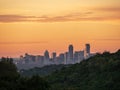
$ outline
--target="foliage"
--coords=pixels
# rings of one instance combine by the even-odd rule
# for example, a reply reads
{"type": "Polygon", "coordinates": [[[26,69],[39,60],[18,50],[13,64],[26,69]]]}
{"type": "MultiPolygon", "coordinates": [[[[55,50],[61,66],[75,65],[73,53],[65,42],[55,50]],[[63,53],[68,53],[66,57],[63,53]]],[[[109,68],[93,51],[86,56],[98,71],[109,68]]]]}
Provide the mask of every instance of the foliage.
{"type": "Polygon", "coordinates": [[[109,52],[105,52],[102,54],[98,54],[95,56],[81,62],[81,63],[73,65],[67,68],[63,68],[62,70],[58,71],[55,72],[48,76],[47,78],[52,87],[51,90],[56,90],[57,87],[57,90],[120,90],[120,50],[118,50],[118,52],[110,54],[109,52]]]}
{"type": "Polygon", "coordinates": [[[26,70],[20,70],[20,74],[23,76],[25,76],[30,77],[34,75],[38,75],[42,77],[45,76],[49,75],[55,71],[59,70],[58,71],[61,69],[61,68],[71,66],[69,65],[64,65],[60,64],[62,65],[52,65],[46,66],[39,68],[41,67],[36,67],[32,69],[26,70]]]}
{"type": "Polygon", "coordinates": [[[0,90],[48,90],[49,87],[48,82],[44,79],[38,76],[33,76],[30,78],[25,77],[21,77],[19,73],[18,74],[16,66],[13,64],[12,60],[13,61],[11,58],[2,58],[0,62],[0,90]]]}

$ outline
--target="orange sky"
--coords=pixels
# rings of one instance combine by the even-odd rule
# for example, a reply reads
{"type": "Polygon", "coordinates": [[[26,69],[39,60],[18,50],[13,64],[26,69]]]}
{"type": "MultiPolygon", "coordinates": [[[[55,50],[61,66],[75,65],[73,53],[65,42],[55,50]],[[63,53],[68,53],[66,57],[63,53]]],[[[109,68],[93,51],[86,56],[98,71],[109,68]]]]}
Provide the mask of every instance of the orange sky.
{"type": "Polygon", "coordinates": [[[59,1],[55,0],[0,0],[0,57],[5,56],[17,57],[20,55],[22,55],[27,52],[28,53],[36,55],[45,53],[44,52],[46,48],[47,49],[51,52],[55,51],[59,53],[67,51],[68,45],[72,43],[74,46],[75,50],[80,50],[84,49],[85,42],[86,43],[90,43],[91,45],[91,51],[94,52],[102,52],[106,50],[113,52],[114,52],[120,48],[120,0],[67,0],[63,0],[59,1]]]}

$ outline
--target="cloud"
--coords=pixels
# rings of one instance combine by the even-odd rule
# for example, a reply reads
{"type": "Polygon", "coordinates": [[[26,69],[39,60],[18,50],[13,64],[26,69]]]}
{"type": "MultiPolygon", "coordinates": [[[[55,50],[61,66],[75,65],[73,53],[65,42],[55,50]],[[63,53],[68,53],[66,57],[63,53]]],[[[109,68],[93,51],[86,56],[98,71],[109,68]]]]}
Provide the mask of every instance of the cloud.
{"type": "Polygon", "coordinates": [[[116,12],[120,13],[120,7],[102,7],[98,8],[94,8],[94,10],[102,11],[111,12],[116,12]]]}
{"type": "Polygon", "coordinates": [[[120,41],[120,39],[118,38],[112,38],[110,39],[95,39],[93,40],[102,41],[120,41]]]}
{"type": "Polygon", "coordinates": [[[86,11],[79,11],[70,13],[65,15],[51,16],[44,15],[40,16],[32,16],[16,15],[12,14],[14,15],[11,14],[7,15],[0,15],[0,22],[4,23],[19,22],[61,22],[76,21],[101,21],[116,20],[120,20],[120,7],[102,7],[98,8],[95,8],[89,9],[86,11]]]}
{"type": "Polygon", "coordinates": [[[88,12],[82,13],[78,12],[74,12],[76,13],[72,13],[65,15],[56,16],[52,17],[44,15],[42,16],[37,16],[39,17],[35,16],[31,16],[17,15],[11,15],[13,14],[9,15],[0,15],[0,22],[6,23],[13,22],[58,22],[69,21],[73,21],[77,18],[81,16],[85,16],[92,13],[88,12]]]}
{"type": "Polygon", "coordinates": [[[27,18],[32,18],[32,16],[27,16],[15,15],[0,15],[0,22],[18,22],[27,21],[27,18]]]}
{"type": "Polygon", "coordinates": [[[41,41],[37,42],[0,42],[0,45],[4,44],[3,45],[5,44],[7,45],[14,44],[45,44],[49,42],[46,41],[41,41]]]}

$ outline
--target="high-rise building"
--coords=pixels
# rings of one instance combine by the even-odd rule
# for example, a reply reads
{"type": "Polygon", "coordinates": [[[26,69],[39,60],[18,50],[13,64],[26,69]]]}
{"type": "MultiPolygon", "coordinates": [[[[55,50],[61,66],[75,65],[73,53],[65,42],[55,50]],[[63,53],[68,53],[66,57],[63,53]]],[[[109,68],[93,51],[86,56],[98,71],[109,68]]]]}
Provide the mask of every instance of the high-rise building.
{"type": "Polygon", "coordinates": [[[56,52],[53,52],[52,55],[52,59],[55,60],[56,58],[56,52]]]}
{"type": "Polygon", "coordinates": [[[49,62],[49,58],[50,59],[48,50],[47,49],[44,53],[44,64],[46,65],[47,64],[48,66],[49,62]]]}
{"type": "Polygon", "coordinates": [[[62,53],[59,55],[59,64],[64,64],[65,55],[62,53]]]}
{"type": "Polygon", "coordinates": [[[74,62],[73,57],[73,45],[69,45],[68,50],[68,54],[69,58],[68,56],[69,60],[69,64],[70,62],[72,64],[74,62]]]}
{"type": "Polygon", "coordinates": [[[85,57],[88,58],[89,58],[90,54],[90,44],[86,44],[85,47],[85,57]]]}
{"type": "Polygon", "coordinates": [[[74,55],[74,59],[75,63],[80,63],[84,58],[84,50],[82,51],[75,51],[74,55]]]}
{"type": "Polygon", "coordinates": [[[90,44],[86,44],[86,53],[90,54],[90,44]]]}
{"type": "Polygon", "coordinates": [[[75,63],[78,63],[78,58],[79,52],[77,51],[75,51],[74,55],[74,59],[75,63]]]}
{"type": "Polygon", "coordinates": [[[64,64],[68,64],[68,52],[65,52],[65,56],[64,54],[65,58],[64,64]]]}
{"type": "Polygon", "coordinates": [[[46,50],[44,53],[44,55],[45,59],[49,59],[49,52],[46,50]]]}
{"type": "Polygon", "coordinates": [[[79,51],[78,54],[78,63],[80,63],[83,59],[84,61],[84,49],[83,51],[79,51]]]}

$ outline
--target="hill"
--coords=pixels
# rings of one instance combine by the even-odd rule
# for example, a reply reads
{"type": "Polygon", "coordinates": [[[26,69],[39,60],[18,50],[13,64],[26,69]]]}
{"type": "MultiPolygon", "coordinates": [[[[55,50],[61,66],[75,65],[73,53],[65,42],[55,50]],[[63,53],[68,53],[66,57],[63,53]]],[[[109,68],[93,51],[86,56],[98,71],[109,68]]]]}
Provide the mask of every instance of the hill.
{"type": "Polygon", "coordinates": [[[13,64],[13,59],[11,58],[2,58],[0,61],[0,90],[49,90],[49,86],[47,81],[43,78],[40,77],[36,75],[37,76],[28,77],[24,77],[20,76],[18,72],[17,73],[17,69],[14,63],[13,64]]]}
{"type": "Polygon", "coordinates": [[[27,70],[21,70],[20,73],[22,76],[30,76],[30,77],[34,75],[38,75],[44,77],[42,76],[46,76],[49,75],[55,71],[59,70],[58,71],[61,69],[61,68],[71,66],[69,65],[64,65],[60,64],[62,65],[53,65],[45,66],[40,68],[38,67],[27,70]]]}
{"type": "Polygon", "coordinates": [[[105,52],[102,54],[98,54],[95,56],[81,62],[81,63],[73,65],[69,67],[63,67],[60,71],[56,71],[50,75],[46,77],[48,81],[51,86],[51,90],[120,90],[120,50],[119,50],[115,53],[110,54],[109,52],[105,52]]]}

